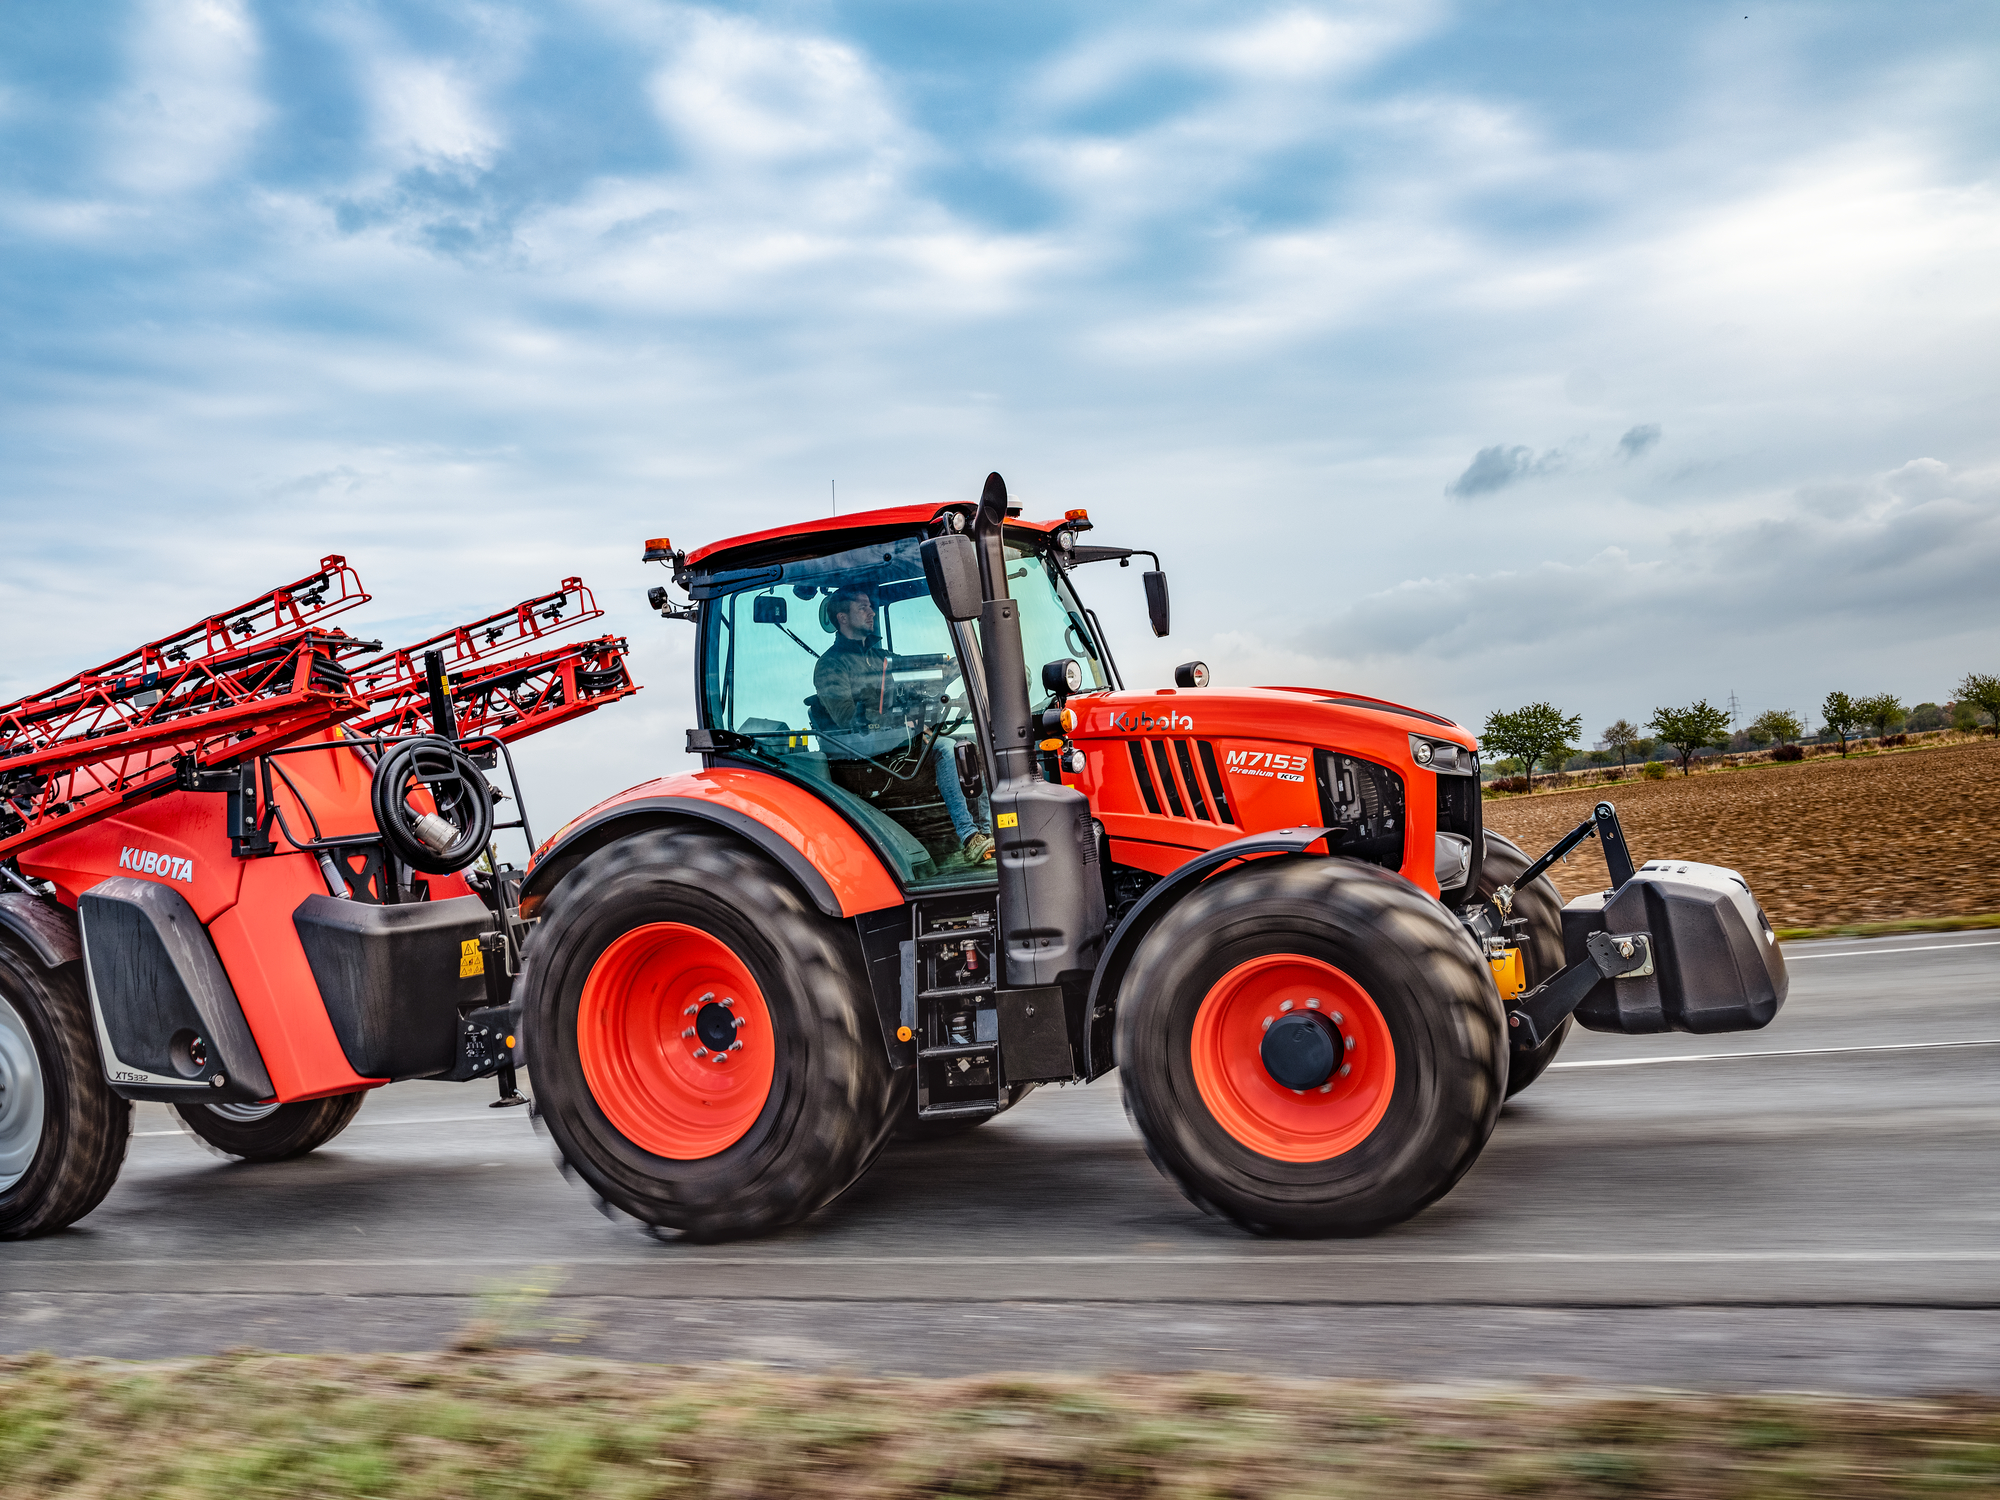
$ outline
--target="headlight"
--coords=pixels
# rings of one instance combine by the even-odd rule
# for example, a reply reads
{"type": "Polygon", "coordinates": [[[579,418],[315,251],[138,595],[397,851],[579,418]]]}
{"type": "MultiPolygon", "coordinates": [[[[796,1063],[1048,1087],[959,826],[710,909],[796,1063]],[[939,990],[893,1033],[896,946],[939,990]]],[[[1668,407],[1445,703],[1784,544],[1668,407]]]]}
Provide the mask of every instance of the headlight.
{"type": "Polygon", "coordinates": [[[1412,734],[1410,738],[1411,756],[1418,766],[1427,768],[1439,774],[1464,775],[1477,775],[1477,754],[1451,742],[1412,734]]]}

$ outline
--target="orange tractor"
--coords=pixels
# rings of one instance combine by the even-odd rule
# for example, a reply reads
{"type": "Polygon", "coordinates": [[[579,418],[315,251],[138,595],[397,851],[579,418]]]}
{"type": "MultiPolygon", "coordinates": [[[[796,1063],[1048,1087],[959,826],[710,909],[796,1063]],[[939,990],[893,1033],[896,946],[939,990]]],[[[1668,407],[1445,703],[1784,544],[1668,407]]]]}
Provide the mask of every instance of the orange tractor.
{"type": "Polygon", "coordinates": [[[1624,1032],[1741,1030],[1769,1023],[1788,988],[1775,934],[1740,876],[1696,863],[1633,865],[1608,803],[1539,860],[1483,829],[1476,739],[1448,719],[1371,697],[1311,688],[1210,689],[1200,662],[1177,668],[1175,687],[1131,689],[1073,578],[1086,565],[1151,557],[1143,582],[1154,633],[1168,634],[1168,589],[1156,555],[1084,543],[1089,517],[1021,521],[994,474],[978,502],[881,510],[742,536],[687,553],[649,542],[688,600],[652,590],[658,611],[696,625],[700,770],[646,783],[592,808],[539,848],[522,884],[520,915],[535,920],[516,993],[539,1112],[569,1165],[606,1202],[658,1228],[709,1239],[763,1232],[813,1213],[856,1180],[891,1136],[934,1136],[978,1127],[1041,1084],[1087,1082],[1115,1069],[1152,1159],[1196,1204],[1261,1234],[1362,1234],[1408,1217],[1447,1191],[1478,1157],[1505,1099],[1546,1069],[1571,1023],[1624,1032]],[[1601,840],[1613,886],[1563,906],[1543,871],[1592,836],[1601,840]]]}

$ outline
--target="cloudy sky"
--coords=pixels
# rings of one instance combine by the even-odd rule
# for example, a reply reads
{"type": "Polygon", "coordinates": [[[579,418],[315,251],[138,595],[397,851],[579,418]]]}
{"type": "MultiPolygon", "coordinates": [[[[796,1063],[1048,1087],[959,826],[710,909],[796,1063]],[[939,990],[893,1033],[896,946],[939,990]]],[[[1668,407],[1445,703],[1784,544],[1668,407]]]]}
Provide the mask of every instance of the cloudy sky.
{"type": "Polygon", "coordinates": [[[970,497],[993,467],[1036,514],[1089,506],[1103,540],[1158,548],[1172,576],[1179,627],[1167,642],[1148,637],[1135,572],[1082,574],[1136,680],[1202,655],[1223,684],[1302,683],[1394,696],[1466,720],[1544,697],[1600,726],[1696,698],[1810,710],[1831,687],[1940,700],[1966,670],[2000,671],[2000,18],[1992,4],[1249,4],[659,3],[655,0],[278,5],[232,0],[10,6],[0,24],[0,601],[12,626],[0,687],[10,697],[346,553],[377,598],[354,625],[399,642],[582,573],[634,645],[642,696],[535,743],[528,763],[543,822],[683,760],[692,632],[646,613],[642,537],[696,544],[827,509],[970,497]]]}

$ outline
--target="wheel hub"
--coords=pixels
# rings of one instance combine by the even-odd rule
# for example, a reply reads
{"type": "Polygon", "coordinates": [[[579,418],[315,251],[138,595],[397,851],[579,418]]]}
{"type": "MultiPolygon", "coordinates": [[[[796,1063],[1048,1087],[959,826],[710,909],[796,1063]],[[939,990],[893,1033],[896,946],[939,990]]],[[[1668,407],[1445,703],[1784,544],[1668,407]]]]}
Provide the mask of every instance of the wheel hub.
{"type": "Polygon", "coordinates": [[[1263,1065],[1274,1081],[1297,1092],[1321,1088],[1340,1070],[1345,1048],[1341,1033],[1330,1018],[1317,1009],[1288,1011],[1268,1023],[1259,1051],[1263,1065]]]}
{"type": "Polygon", "coordinates": [[[712,1053],[725,1053],[735,1044],[735,1035],[739,1020],[733,1013],[733,998],[720,1001],[710,1000],[702,1004],[695,1019],[694,1032],[700,1043],[712,1053]]]}
{"type": "Polygon", "coordinates": [[[6,1000],[0,998],[0,1193],[12,1188],[28,1171],[39,1148],[44,1120],[44,1089],[40,1064],[24,1020],[6,1000]]]}

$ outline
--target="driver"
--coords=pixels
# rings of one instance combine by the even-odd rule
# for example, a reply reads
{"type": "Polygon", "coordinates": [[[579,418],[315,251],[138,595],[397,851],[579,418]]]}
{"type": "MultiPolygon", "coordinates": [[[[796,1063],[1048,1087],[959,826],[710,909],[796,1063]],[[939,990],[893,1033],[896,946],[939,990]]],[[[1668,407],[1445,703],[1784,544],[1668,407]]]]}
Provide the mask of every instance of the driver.
{"type": "MultiPolygon", "coordinates": [[[[822,712],[840,729],[859,732],[905,729],[904,712],[893,676],[893,661],[875,636],[876,606],[870,589],[849,585],[834,593],[827,612],[837,634],[834,643],[820,658],[814,670],[814,685],[822,712]]],[[[993,858],[993,839],[975,825],[963,794],[951,749],[954,742],[941,737],[932,754],[937,788],[968,864],[993,858]]]]}

